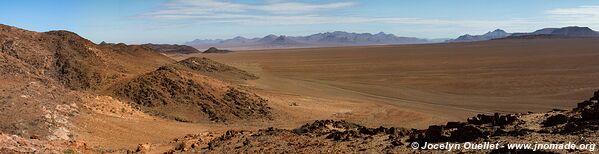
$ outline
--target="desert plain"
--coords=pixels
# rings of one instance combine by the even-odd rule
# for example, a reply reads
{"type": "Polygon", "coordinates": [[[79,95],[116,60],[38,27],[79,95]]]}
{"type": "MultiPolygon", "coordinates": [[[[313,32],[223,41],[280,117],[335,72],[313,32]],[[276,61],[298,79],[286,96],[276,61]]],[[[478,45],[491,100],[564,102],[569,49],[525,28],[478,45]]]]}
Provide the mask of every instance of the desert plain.
{"type": "Polygon", "coordinates": [[[272,95],[290,96],[280,101],[298,104],[297,110],[305,109],[305,105],[322,102],[320,99],[336,102],[340,101],[361,104],[357,107],[332,106],[328,107],[314,106],[315,113],[311,116],[318,115],[347,118],[374,126],[382,125],[421,128],[434,124],[455,120],[461,120],[479,113],[510,113],[541,112],[556,109],[569,109],[599,86],[599,63],[598,59],[599,39],[570,38],[568,39],[510,39],[479,42],[412,45],[394,45],[268,50],[243,51],[225,54],[170,55],[175,59],[183,59],[190,56],[205,57],[246,70],[258,75],[260,79],[248,81],[247,85],[272,95]]]}

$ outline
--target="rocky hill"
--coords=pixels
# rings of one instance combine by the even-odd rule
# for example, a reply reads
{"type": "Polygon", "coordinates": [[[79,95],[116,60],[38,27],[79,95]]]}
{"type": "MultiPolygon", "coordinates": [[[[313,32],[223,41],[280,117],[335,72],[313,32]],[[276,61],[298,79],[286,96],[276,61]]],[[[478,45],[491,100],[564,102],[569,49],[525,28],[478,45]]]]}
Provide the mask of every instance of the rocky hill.
{"type": "Polygon", "coordinates": [[[96,115],[96,111],[107,110],[111,112],[135,110],[174,120],[194,122],[203,120],[224,121],[243,119],[258,119],[269,120],[270,111],[266,100],[249,91],[221,80],[247,80],[257,78],[244,71],[205,59],[187,60],[178,63],[155,50],[144,45],[109,44],[109,43],[96,44],[74,33],[66,31],[34,32],[0,24],[0,107],[0,132],[27,138],[43,140],[68,140],[76,138],[78,126],[72,122],[82,115],[96,115]],[[123,103],[114,107],[102,105],[101,97],[114,102],[123,103]]]}
{"type": "Polygon", "coordinates": [[[116,87],[113,93],[115,97],[126,99],[136,103],[135,106],[149,114],[185,122],[199,122],[208,120],[218,122],[223,122],[231,120],[250,119],[266,119],[270,118],[270,111],[266,100],[256,95],[234,87],[224,82],[201,75],[180,67],[164,66],[152,72],[145,74],[116,87]]]}
{"type": "Polygon", "coordinates": [[[153,50],[157,51],[161,53],[168,54],[182,54],[201,53],[198,50],[190,46],[185,45],[169,44],[142,44],[142,46],[147,47],[153,50]]]}
{"type": "Polygon", "coordinates": [[[209,48],[203,52],[201,53],[229,53],[234,51],[228,50],[223,50],[213,47],[211,47],[209,48]]]}
{"type": "Polygon", "coordinates": [[[71,32],[65,31],[33,32],[6,25],[0,25],[0,82],[0,122],[0,132],[15,134],[27,137],[46,139],[69,139],[72,135],[73,126],[70,121],[82,111],[81,107],[85,104],[84,95],[92,93],[100,93],[115,83],[151,69],[155,69],[162,65],[174,63],[174,61],[149,49],[143,47],[122,45],[108,46],[98,45],[71,32]]]}

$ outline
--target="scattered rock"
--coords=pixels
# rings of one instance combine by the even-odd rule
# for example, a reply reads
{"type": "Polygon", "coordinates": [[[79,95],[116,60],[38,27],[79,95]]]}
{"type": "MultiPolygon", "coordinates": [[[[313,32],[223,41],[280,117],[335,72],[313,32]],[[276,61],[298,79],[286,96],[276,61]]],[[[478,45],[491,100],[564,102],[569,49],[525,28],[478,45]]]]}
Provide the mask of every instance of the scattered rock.
{"type": "Polygon", "coordinates": [[[496,113],[492,116],[488,115],[480,114],[467,120],[469,124],[480,125],[487,124],[495,126],[509,125],[512,124],[518,120],[516,119],[518,119],[516,115],[509,114],[507,115],[501,115],[498,113],[496,113]]]}

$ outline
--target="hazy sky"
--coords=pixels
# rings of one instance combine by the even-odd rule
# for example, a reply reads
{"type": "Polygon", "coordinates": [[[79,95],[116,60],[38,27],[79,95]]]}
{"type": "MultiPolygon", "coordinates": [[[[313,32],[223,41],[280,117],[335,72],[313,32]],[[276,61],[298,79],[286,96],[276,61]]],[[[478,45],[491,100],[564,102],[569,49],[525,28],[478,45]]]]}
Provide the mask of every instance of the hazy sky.
{"type": "Polygon", "coordinates": [[[546,27],[558,27],[574,25],[590,27],[599,31],[599,1],[595,0],[442,0],[350,0],[346,1],[336,0],[263,0],[257,1],[239,0],[65,0],[0,0],[0,23],[36,31],[45,31],[59,29],[73,31],[95,42],[105,41],[110,42],[141,43],[181,43],[198,38],[230,38],[235,36],[260,37],[269,34],[292,35],[303,35],[331,31],[367,32],[376,33],[381,31],[398,35],[428,38],[440,38],[455,37],[466,33],[478,34],[500,28],[510,32],[519,32],[530,31],[546,27]]]}

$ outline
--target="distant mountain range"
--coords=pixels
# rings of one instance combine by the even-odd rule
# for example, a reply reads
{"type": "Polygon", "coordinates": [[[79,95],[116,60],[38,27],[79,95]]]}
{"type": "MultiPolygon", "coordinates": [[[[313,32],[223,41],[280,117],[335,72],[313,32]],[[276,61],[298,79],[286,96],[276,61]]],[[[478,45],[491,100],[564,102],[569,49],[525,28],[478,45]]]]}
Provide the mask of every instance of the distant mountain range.
{"type": "Polygon", "coordinates": [[[482,35],[468,35],[470,34],[463,35],[455,39],[448,40],[445,42],[469,42],[490,40],[494,39],[509,38],[529,38],[552,37],[599,37],[599,32],[593,30],[587,27],[583,27],[571,26],[572,27],[552,28],[546,28],[527,33],[508,33],[503,30],[499,29],[492,31],[486,33],[482,35]]]}
{"type": "Polygon", "coordinates": [[[257,49],[280,48],[293,48],[316,47],[352,46],[361,45],[377,45],[400,44],[417,44],[442,42],[446,40],[437,39],[431,40],[412,37],[402,37],[382,32],[376,34],[366,33],[352,33],[340,31],[321,33],[305,36],[295,36],[273,35],[272,34],[261,38],[253,38],[249,39],[244,37],[239,36],[231,39],[198,39],[185,43],[185,45],[189,45],[201,50],[213,47],[229,49],[257,49]]]}
{"type": "Polygon", "coordinates": [[[247,38],[240,36],[229,39],[198,39],[185,43],[185,45],[191,46],[199,50],[205,50],[211,47],[233,50],[271,49],[276,48],[299,48],[322,47],[350,46],[369,45],[382,45],[405,44],[417,44],[450,42],[468,42],[483,41],[497,39],[522,38],[573,37],[599,37],[599,32],[593,30],[587,27],[583,27],[571,26],[572,27],[552,28],[544,28],[533,32],[517,33],[509,33],[501,29],[493,30],[481,35],[474,35],[466,34],[454,39],[424,39],[413,37],[403,37],[381,32],[376,34],[366,33],[353,33],[341,31],[329,32],[314,34],[306,36],[301,36],[269,35],[260,38],[247,38]]]}

